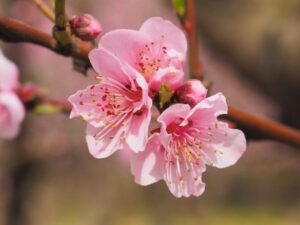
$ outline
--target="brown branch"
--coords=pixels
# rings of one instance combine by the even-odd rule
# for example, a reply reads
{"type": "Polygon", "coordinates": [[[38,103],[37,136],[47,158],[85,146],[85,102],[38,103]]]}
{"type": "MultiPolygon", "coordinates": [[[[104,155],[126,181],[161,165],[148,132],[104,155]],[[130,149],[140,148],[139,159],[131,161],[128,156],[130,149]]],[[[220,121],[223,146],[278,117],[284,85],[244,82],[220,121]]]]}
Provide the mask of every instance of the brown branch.
{"type": "Polygon", "coordinates": [[[9,42],[25,42],[40,45],[49,49],[59,54],[66,56],[70,56],[74,58],[78,58],[83,60],[89,63],[88,58],[88,54],[92,48],[92,46],[90,43],[77,40],[76,41],[74,48],[72,48],[70,52],[63,51],[59,48],[56,40],[52,36],[37,29],[20,21],[0,16],[0,39],[9,42]]]}
{"type": "Polygon", "coordinates": [[[196,7],[195,0],[186,0],[186,12],[184,16],[181,20],[185,29],[187,33],[187,37],[189,49],[189,65],[191,77],[197,79],[203,80],[203,68],[200,62],[199,53],[197,32],[196,15],[196,7]]]}
{"type": "MultiPolygon", "coordinates": [[[[12,42],[28,42],[43,46],[62,55],[70,56],[74,58],[79,58],[87,62],[88,62],[88,54],[92,47],[91,45],[87,45],[83,42],[77,42],[77,50],[73,50],[68,54],[63,54],[57,46],[56,40],[49,35],[21,22],[3,17],[0,16],[0,39],[12,42]]],[[[300,135],[299,131],[264,118],[260,118],[251,114],[230,106],[227,118],[236,123],[240,127],[245,130],[246,134],[250,137],[270,139],[280,141],[295,146],[300,147],[300,135]]],[[[64,107],[65,112],[69,112],[70,106],[65,105],[64,107]]],[[[61,104],[61,102],[52,102],[56,104],[61,104]]],[[[46,99],[42,101],[50,101],[46,99]]]]}
{"type": "Polygon", "coordinates": [[[279,141],[288,144],[298,147],[300,147],[300,131],[289,127],[269,119],[261,118],[239,109],[229,105],[229,111],[227,117],[230,121],[235,122],[238,126],[240,128],[247,134],[249,138],[262,139],[270,139],[279,141]]]}

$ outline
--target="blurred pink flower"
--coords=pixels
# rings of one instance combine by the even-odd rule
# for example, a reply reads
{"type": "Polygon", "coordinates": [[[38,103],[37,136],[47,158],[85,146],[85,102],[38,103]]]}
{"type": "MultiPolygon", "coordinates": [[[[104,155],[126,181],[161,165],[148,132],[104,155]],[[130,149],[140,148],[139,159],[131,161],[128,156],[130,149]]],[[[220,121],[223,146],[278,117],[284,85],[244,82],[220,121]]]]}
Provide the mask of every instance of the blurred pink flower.
{"type": "Polygon", "coordinates": [[[25,114],[25,110],[23,105],[16,93],[17,89],[19,86],[19,72],[17,66],[3,55],[2,51],[0,49],[0,110],[0,138],[9,139],[15,138],[19,131],[21,122],[23,121],[25,114]]]}
{"type": "Polygon", "coordinates": [[[2,91],[4,92],[0,92],[0,138],[6,139],[10,139],[15,138],[18,133],[19,133],[20,127],[21,122],[24,120],[25,114],[25,110],[23,104],[14,92],[6,91],[2,91]]]}
{"type": "Polygon", "coordinates": [[[104,35],[100,40],[99,47],[102,47],[113,53],[116,57],[129,63],[134,68],[141,73],[149,84],[150,95],[159,90],[161,85],[164,84],[175,90],[182,84],[184,76],[183,67],[186,55],[187,47],[186,39],[184,33],[171,22],[158,17],[153,17],[144,22],[144,23],[138,31],[134,30],[122,29],[112,31],[104,35]]]}
{"type": "Polygon", "coordinates": [[[75,16],[70,22],[72,31],[75,35],[83,40],[87,41],[91,41],[95,39],[102,31],[102,28],[100,24],[92,15],[88,14],[82,14],[84,15],[75,16]]]}
{"type": "Polygon", "coordinates": [[[136,71],[124,62],[122,62],[109,52],[102,48],[98,48],[91,51],[89,56],[92,66],[99,75],[100,81],[98,84],[92,85],[83,90],[79,91],[70,97],[69,100],[73,106],[72,112],[70,117],[81,116],[88,124],[86,138],[89,150],[92,155],[97,158],[104,158],[109,156],[119,149],[130,149],[135,152],[143,151],[148,135],[148,129],[151,117],[151,109],[152,101],[148,96],[148,87],[144,78],[136,71]]]}
{"type": "Polygon", "coordinates": [[[177,89],[175,95],[177,96],[176,97],[180,103],[184,103],[188,104],[193,107],[194,106],[206,97],[207,91],[207,90],[199,80],[192,79],[187,81],[182,85],[182,86],[177,89]]]}
{"type": "Polygon", "coordinates": [[[246,147],[246,141],[244,135],[240,130],[228,128],[227,124],[217,120],[218,115],[227,114],[227,106],[225,97],[220,93],[203,100],[192,108],[186,104],[176,104],[171,106],[162,113],[158,119],[161,125],[160,133],[153,134],[149,139],[144,152],[133,154],[131,158],[131,169],[137,183],[143,185],[148,185],[163,179],[167,184],[172,194],[178,197],[188,197],[192,195],[197,196],[201,195],[205,189],[205,185],[202,181],[202,174],[205,170],[207,165],[223,168],[235,164],[245,151],[246,147]]]}

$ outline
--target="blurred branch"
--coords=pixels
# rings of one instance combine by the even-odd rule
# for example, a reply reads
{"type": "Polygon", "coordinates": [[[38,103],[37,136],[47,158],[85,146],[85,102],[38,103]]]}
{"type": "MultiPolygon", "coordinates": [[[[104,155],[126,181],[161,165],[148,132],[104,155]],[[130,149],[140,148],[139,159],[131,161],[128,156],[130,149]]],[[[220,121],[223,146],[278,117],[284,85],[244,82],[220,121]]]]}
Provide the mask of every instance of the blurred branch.
{"type": "Polygon", "coordinates": [[[47,48],[59,54],[66,56],[70,56],[74,58],[78,58],[84,60],[89,65],[88,54],[91,49],[92,49],[92,45],[90,43],[81,41],[80,40],[76,40],[75,46],[68,52],[63,51],[58,47],[58,43],[52,36],[37,29],[20,21],[1,16],[0,17],[0,39],[9,42],[24,42],[36,44],[47,48]]]}
{"type": "MultiPolygon", "coordinates": [[[[30,26],[18,21],[0,16],[0,39],[11,42],[28,42],[46,47],[59,54],[81,59],[88,63],[88,53],[92,48],[91,44],[80,41],[76,42],[76,47],[68,55],[57,47],[57,41],[49,35],[30,26]]],[[[234,122],[245,131],[246,135],[251,138],[270,139],[280,141],[295,146],[300,147],[300,132],[297,130],[267,119],[261,118],[233,107],[229,107],[229,113],[227,117],[230,120],[234,122]]],[[[67,103],[47,98],[38,100],[41,102],[53,103],[57,105],[61,105],[64,113],[69,112],[71,108],[67,103]]]]}
{"type": "Polygon", "coordinates": [[[196,18],[196,5],[195,0],[185,0],[185,7],[186,7],[184,15],[179,17],[187,34],[187,38],[189,50],[188,52],[189,56],[189,63],[190,73],[192,78],[197,79],[203,80],[203,68],[200,62],[199,54],[198,41],[197,27],[196,18]]]}
{"type": "Polygon", "coordinates": [[[229,105],[228,113],[225,117],[231,121],[237,124],[239,128],[241,128],[246,134],[248,138],[255,139],[269,139],[279,141],[296,147],[300,147],[300,131],[269,119],[258,117],[254,115],[229,105]]]}
{"type": "Polygon", "coordinates": [[[32,0],[32,1],[43,14],[50,20],[54,22],[55,18],[53,10],[42,0],[32,0]]]}

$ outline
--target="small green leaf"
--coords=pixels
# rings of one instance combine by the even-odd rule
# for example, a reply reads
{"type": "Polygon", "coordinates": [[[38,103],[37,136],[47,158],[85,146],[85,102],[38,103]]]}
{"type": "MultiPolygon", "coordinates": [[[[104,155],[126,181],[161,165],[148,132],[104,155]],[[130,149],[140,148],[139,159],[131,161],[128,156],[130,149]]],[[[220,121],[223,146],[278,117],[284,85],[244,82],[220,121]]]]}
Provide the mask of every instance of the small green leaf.
{"type": "Polygon", "coordinates": [[[171,99],[173,95],[173,91],[172,90],[168,85],[164,84],[163,83],[160,87],[159,94],[159,106],[161,110],[167,102],[168,103],[171,99]]]}
{"type": "Polygon", "coordinates": [[[186,0],[172,0],[172,3],[173,7],[178,15],[181,17],[183,17],[185,15],[186,9],[186,0]]]}
{"type": "Polygon", "coordinates": [[[44,103],[45,104],[40,104],[35,107],[34,110],[35,113],[40,115],[44,115],[57,113],[61,111],[61,107],[56,105],[44,103]]]}

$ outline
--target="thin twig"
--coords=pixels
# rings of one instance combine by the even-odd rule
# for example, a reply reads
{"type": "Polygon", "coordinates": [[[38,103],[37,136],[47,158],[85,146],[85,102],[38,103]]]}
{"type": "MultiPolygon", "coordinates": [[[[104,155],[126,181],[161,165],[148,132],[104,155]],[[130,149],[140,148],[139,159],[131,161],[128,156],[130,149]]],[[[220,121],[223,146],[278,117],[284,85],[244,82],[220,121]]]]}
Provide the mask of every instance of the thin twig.
{"type": "Polygon", "coordinates": [[[42,0],[32,0],[32,1],[37,7],[50,21],[54,22],[55,20],[55,18],[53,10],[42,0]]]}
{"type": "MultiPolygon", "coordinates": [[[[32,43],[43,46],[62,55],[69,56],[75,58],[79,58],[88,62],[88,54],[92,47],[90,44],[83,42],[76,42],[76,48],[72,50],[69,54],[64,53],[57,47],[56,40],[49,35],[34,28],[21,22],[11,19],[0,16],[0,39],[11,42],[27,42],[32,43]]],[[[256,136],[262,139],[270,139],[280,141],[295,146],[300,147],[300,133],[299,131],[281,124],[272,121],[268,119],[260,118],[251,114],[232,107],[230,107],[228,117],[231,121],[236,122],[238,126],[243,128],[250,137],[256,136]]]]}
{"type": "Polygon", "coordinates": [[[60,29],[64,29],[66,28],[66,24],[65,9],[65,0],[55,0],[55,23],[58,27],[60,29]]]}
{"type": "Polygon", "coordinates": [[[68,21],[67,20],[65,10],[65,0],[55,0],[55,25],[53,29],[53,34],[54,38],[58,41],[60,47],[65,51],[71,51],[72,47],[71,35],[67,28],[68,21]]]}

